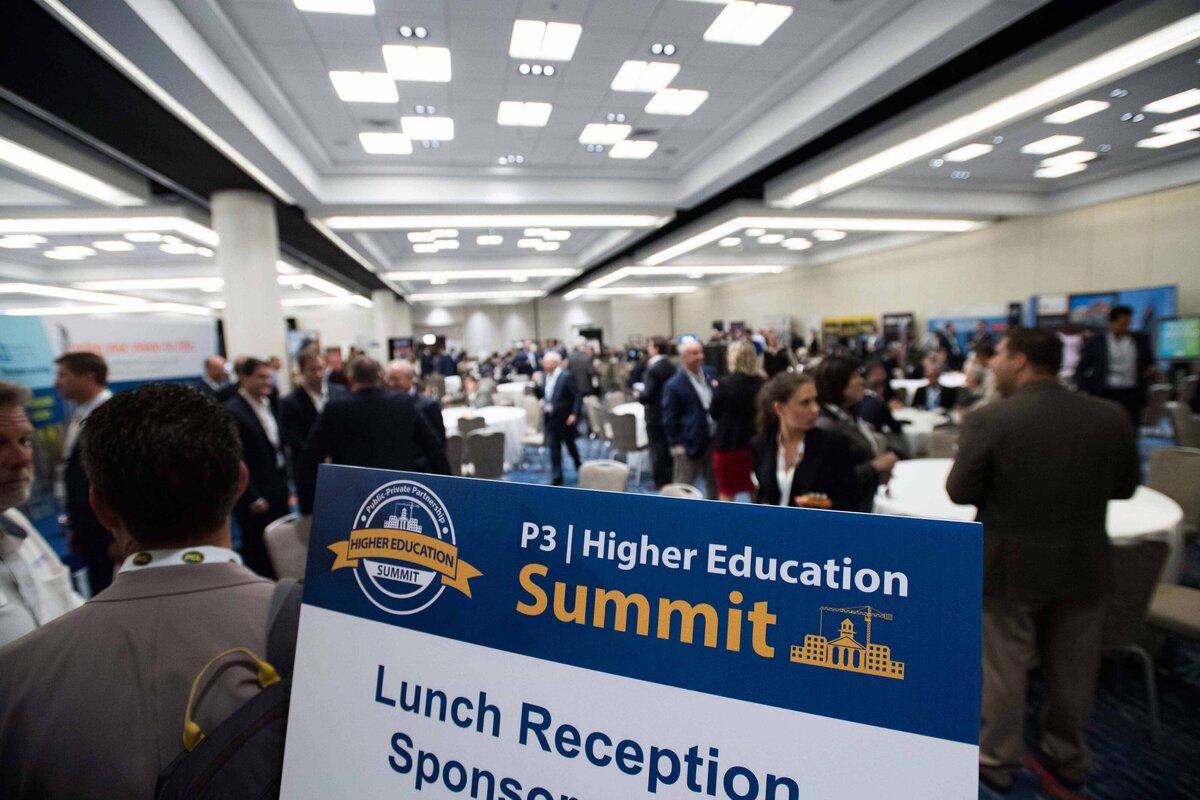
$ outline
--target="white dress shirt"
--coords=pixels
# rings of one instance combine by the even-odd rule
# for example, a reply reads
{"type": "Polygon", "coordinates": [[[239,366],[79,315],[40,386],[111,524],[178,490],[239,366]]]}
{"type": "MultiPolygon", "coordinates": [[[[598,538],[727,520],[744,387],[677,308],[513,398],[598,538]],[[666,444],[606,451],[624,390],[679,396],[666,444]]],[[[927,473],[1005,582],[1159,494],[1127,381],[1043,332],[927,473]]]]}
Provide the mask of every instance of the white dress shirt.
{"type": "Polygon", "coordinates": [[[249,405],[256,415],[268,439],[275,449],[276,453],[276,466],[280,468],[284,467],[286,462],[282,449],[278,424],[271,410],[269,399],[265,396],[257,400],[243,389],[237,391],[249,405]]]}
{"type": "Polygon", "coordinates": [[[1118,339],[1110,331],[1106,334],[1108,353],[1108,367],[1107,384],[1110,389],[1130,389],[1137,387],[1137,377],[1136,350],[1132,336],[1127,335],[1118,339]]]}
{"type": "Polygon", "coordinates": [[[69,454],[72,450],[77,440],[82,424],[93,411],[114,395],[109,389],[104,388],[91,399],[84,403],[78,405],[75,409],[67,429],[64,453],[69,454]]]}
{"type": "Polygon", "coordinates": [[[314,392],[308,389],[306,385],[303,388],[310,398],[317,413],[320,414],[328,400],[328,384],[323,381],[320,393],[314,392]]]}
{"type": "Polygon", "coordinates": [[[790,494],[794,477],[795,470],[802,461],[805,453],[805,443],[802,439],[798,446],[796,462],[790,467],[786,467],[786,453],[780,437],[777,453],[777,462],[776,475],[780,490],[780,499],[778,505],[785,507],[790,506],[791,499],[790,494]]]}

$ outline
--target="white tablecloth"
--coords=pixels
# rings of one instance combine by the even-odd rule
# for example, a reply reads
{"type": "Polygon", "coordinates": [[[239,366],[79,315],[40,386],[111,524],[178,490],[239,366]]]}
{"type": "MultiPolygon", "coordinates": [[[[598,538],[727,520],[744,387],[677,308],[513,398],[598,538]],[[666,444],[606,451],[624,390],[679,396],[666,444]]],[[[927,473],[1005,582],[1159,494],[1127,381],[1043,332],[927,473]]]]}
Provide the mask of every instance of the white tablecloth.
{"type": "Polygon", "coordinates": [[[639,402],[631,402],[618,405],[613,408],[610,413],[614,414],[632,414],[636,419],[637,440],[639,447],[644,447],[648,445],[644,414],[645,408],[643,404],[639,402]]]}
{"type": "Polygon", "coordinates": [[[482,416],[486,422],[485,429],[503,432],[505,436],[505,461],[507,465],[512,465],[520,462],[522,455],[522,446],[521,442],[526,426],[526,412],[519,408],[503,406],[488,406],[478,409],[459,407],[443,409],[442,413],[447,435],[458,433],[458,419],[467,415],[482,416]]]}
{"type": "Polygon", "coordinates": [[[514,398],[525,394],[527,389],[532,385],[528,382],[521,382],[519,383],[506,383],[497,385],[495,390],[500,393],[513,396],[514,398]]]}
{"type": "Polygon", "coordinates": [[[935,426],[949,422],[949,417],[943,413],[906,407],[899,409],[893,410],[893,416],[899,421],[906,422],[902,429],[907,451],[910,457],[919,458],[928,454],[930,436],[935,426]]]}
{"type": "MultiPolygon", "coordinates": [[[[875,512],[884,514],[968,521],[976,519],[975,506],[953,504],[946,492],[945,483],[953,462],[949,459],[917,459],[896,463],[889,486],[880,488],[875,500],[875,512]]],[[[1131,499],[1109,501],[1107,523],[1109,538],[1117,545],[1141,538],[1162,539],[1170,545],[1170,551],[1163,573],[1163,581],[1178,582],[1182,574],[1184,546],[1182,528],[1183,513],[1181,507],[1169,497],[1145,486],[1139,486],[1131,499]]]]}
{"type": "MultiPolygon", "coordinates": [[[[890,379],[890,387],[897,391],[902,389],[906,391],[907,397],[907,402],[911,405],[915,397],[916,390],[928,383],[926,379],[907,379],[890,379]]],[[[944,387],[957,389],[966,386],[965,373],[944,373],[939,378],[939,385],[944,387]]]]}

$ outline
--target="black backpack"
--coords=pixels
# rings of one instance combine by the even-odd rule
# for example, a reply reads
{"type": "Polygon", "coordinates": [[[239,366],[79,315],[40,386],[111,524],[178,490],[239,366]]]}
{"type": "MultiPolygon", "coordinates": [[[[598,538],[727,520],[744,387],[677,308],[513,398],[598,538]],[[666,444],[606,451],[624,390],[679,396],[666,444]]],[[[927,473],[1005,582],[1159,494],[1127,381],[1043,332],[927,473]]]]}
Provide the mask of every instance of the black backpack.
{"type": "Polygon", "coordinates": [[[284,579],[276,585],[268,614],[267,665],[257,661],[262,691],[239,708],[212,731],[204,735],[190,719],[191,699],[188,708],[187,735],[200,738],[198,743],[180,753],[159,775],[155,797],[159,800],[262,800],[279,796],[302,587],[296,580],[284,579]]]}

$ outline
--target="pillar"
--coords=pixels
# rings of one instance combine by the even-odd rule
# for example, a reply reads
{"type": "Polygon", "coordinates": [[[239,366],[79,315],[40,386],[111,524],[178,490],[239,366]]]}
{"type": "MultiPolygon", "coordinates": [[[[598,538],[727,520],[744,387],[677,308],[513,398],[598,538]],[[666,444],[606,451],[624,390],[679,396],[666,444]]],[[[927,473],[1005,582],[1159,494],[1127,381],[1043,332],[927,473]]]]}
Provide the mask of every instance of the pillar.
{"type": "MultiPolygon", "coordinates": [[[[279,256],[277,224],[273,199],[264,193],[245,190],[222,190],[211,196],[211,214],[213,227],[220,240],[216,258],[224,286],[225,309],[223,317],[226,352],[231,359],[244,355],[266,358],[277,355],[286,362],[286,326],[281,306],[276,266],[279,256]]],[[[284,369],[278,377],[280,391],[286,392],[290,387],[290,377],[284,369]]]]}

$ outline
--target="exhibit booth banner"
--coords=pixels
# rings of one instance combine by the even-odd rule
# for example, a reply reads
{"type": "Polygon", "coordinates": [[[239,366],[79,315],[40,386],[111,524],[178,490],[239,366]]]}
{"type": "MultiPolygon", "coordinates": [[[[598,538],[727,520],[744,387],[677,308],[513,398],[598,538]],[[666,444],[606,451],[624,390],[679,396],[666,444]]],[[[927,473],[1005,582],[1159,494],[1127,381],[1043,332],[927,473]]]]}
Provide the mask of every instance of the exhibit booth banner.
{"type": "Polygon", "coordinates": [[[982,528],[977,524],[679,499],[321,465],[312,525],[283,774],[282,797],[594,799],[879,797],[959,800],[976,794],[979,716],[982,528]]]}

